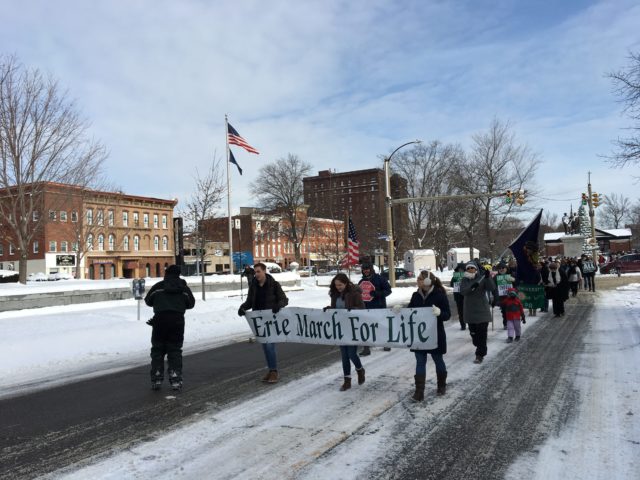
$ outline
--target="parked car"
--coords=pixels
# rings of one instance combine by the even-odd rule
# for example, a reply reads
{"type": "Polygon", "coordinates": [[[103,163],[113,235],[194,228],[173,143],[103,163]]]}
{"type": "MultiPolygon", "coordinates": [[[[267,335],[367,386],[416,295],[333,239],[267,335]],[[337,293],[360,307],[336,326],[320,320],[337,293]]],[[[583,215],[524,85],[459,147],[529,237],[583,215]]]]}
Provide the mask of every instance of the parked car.
{"type": "Polygon", "coordinates": [[[73,279],[72,275],[68,273],[56,272],[58,273],[52,273],[48,275],[47,280],[52,281],[64,280],[68,280],[73,279]]]}
{"type": "MultiPolygon", "coordinates": [[[[395,276],[397,280],[400,280],[414,277],[414,272],[404,269],[405,268],[396,267],[395,270],[395,276]]],[[[388,269],[382,272],[383,277],[388,279],[389,277],[389,273],[388,269]]]]}
{"type": "Polygon", "coordinates": [[[626,254],[628,255],[623,255],[600,266],[600,273],[604,274],[615,273],[627,273],[640,272],[640,254],[626,254]]]}

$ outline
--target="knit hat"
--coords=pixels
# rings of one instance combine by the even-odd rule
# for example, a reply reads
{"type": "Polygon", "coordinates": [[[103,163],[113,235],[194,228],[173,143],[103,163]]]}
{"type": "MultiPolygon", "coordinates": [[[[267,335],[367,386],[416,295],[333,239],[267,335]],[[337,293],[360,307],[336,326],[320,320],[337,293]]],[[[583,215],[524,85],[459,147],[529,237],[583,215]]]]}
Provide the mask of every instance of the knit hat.
{"type": "Polygon", "coordinates": [[[499,263],[498,263],[497,267],[498,271],[500,269],[504,269],[502,268],[506,269],[507,268],[507,264],[505,262],[501,262],[499,263]]]}
{"type": "Polygon", "coordinates": [[[467,262],[465,266],[465,270],[469,268],[473,268],[477,270],[478,270],[478,267],[476,263],[474,262],[467,262]]]}
{"type": "Polygon", "coordinates": [[[171,277],[169,276],[175,277],[179,277],[181,273],[181,268],[177,265],[171,265],[165,269],[165,277],[171,277]]]}
{"type": "Polygon", "coordinates": [[[362,264],[361,269],[362,270],[368,269],[372,269],[372,264],[368,262],[366,262],[362,264]]]}

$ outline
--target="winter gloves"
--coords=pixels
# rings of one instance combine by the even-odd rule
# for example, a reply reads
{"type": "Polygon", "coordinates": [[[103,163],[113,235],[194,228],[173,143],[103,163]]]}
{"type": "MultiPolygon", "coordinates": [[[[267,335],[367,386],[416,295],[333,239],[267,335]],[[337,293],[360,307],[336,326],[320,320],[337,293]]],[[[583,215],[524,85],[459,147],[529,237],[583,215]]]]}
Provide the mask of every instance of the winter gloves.
{"type": "Polygon", "coordinates": [[[435,305],[433,305],[432,308],[433,313],[436,317],[440,315],[441,313],[441,309],[435,305]]]}
{"type": "Polygon", "coordinates": [[[242,317],[243,316],[246,314],[246,310],[241,306],[238,311],[238,316],[242,317]]]}
{"type": "Polygon", "coordinates": [[[526,320],[525,315],[522,315],[521,318],[523,324],[526,324],[526,320]]]}

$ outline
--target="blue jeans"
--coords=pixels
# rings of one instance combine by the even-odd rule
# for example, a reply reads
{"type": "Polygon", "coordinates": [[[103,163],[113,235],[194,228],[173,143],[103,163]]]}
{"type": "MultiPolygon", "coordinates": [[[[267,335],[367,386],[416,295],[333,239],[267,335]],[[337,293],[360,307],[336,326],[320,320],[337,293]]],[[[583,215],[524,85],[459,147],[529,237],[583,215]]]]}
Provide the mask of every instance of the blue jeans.
{"type": "Polygon", "coordinates": [[[269,370],[277,370],[276,343],[263,343],[262,346],[267,364],[269,370]]]}
{"type": "MultiPolygon", "coordinates": [[[[415,351],[416,363],[416,375],[426,375],[427,351],[415,351]]],[[[443,355],[439,353],[430,353],[431,356],[435,364],[436,372],[439,373],[446,373],[446,367],[445,363],[443,359],[443,355]]]]}
{"type": "Polygon", "coordinates": [[[362,368],[362,364],[357,352],[357,346],[340,346],[344,376],[347,377],[351,375],[351,361],[358,371],[362,368]]]}

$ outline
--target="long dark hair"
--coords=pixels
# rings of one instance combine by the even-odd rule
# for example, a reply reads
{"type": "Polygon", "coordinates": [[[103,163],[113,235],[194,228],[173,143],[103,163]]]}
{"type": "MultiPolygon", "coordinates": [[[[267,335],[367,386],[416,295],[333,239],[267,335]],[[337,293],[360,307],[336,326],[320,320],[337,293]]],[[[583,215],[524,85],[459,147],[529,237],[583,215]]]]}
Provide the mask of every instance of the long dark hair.
{"type": "Polygon", "coordinates": [[[446,294],[446,291],[442,284],[441,280],[431,272],[424,270],[419,273],[418,278],[423,279],[429,278],[431,279],[431,283],[434,288],[434,290],[439,290],[446,294]]]}
{"type": "Polygon", "coordinates": [[[336,289],[335,282],[338,281],[346,285],[344,292],[351,291],[354,285],[346,274],[342,273],[337,273],[332,280],[330,286],[329,295],[332,297],[337,297],[343,295],[336,289]]]}

